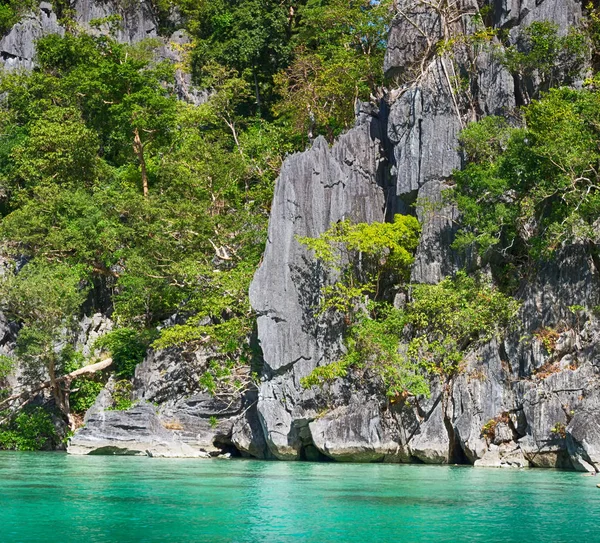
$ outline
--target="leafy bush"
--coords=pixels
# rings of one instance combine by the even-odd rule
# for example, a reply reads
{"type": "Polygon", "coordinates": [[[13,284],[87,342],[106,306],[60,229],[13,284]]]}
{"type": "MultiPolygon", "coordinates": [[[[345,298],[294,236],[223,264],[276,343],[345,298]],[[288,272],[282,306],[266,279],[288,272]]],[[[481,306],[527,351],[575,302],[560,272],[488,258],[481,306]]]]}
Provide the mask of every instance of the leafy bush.
{"type": "Polygon", "coordinates": [[[135,403],[132,398],[133,386],[131,382],[125,379],[115,382],[112,393],[113,405],[112,409],[120,411],[129,409],[135,405],[135,403]]]}
{"type": "Polygon", "coordinates": [[[0,355],[0,382],[4,381],[10,374],[14,368],[15,362],[14,358],[4,355],[0,355]]]}
{"type": "Polygon", "coordinates": [[[98,348],[104,349],[110,352],[113,360],[113,367],[117,376],[122,379],[128,379],[133,377],[136,365],[143,361],[146,355],[151,336],[149,332],[141,332],[137,330],[129,328],[120,328],[110,332],[96,340],[95,345],[98,348]]]}
{"type": "Polygon", "coordinates": [[[396,275],[397,280],[405,279],[418,241],[419,224],[413,218],[397,216],[393,224],[351,224],[346,221],[336,224],[317,239],[304,238],[299,240],[312,249],[319,259],[340,275],[340,279],[332,285],[322,287],[321,311],[330,310],[345,314],[347,327],[345,337],[346,353],[342,359],[318,368],[300,381],[304,387],[319,386],[355,371],[369,374],[378,380],[387,395],[394,398],[429,394],[428,376],[434,374],[450,376],[457,372],[466,352],[502,334],[515,318],[520,304],[486,282],[462,272],[435,285],[411,285],[411,299],[403,309],[398,309],[386,300],[378,287],[381,275],[385,270],[396,275]],[[359,271],[354,264],[357,251],[361,255],[359,271]]]}
{"type": "Polygon", "coordinates": [[[315,257],[341,278],[332,284],[324,286],[321,291],[322,299],[320,313],[333,310],[348,314],[352,313],[364,295],[371,294],[375,300],[379,294],[380,282],[385,275],[391,274],[396,281],[403,281],[407,279],[419,239],[420,225],[413,216],[396,215],[393,223],[364,223],[352,224],[348,219],[334,224],[325,232],[316,238],[301,237],[297,240],[314,252],[315,257]]]}
{"type": "Polygon", "coordinates": [[[91,379],[86,379],[82,378],[74,381],[71,386],[73,390],[70,396],[70,405],[72,412],[82,414],[86,412],[94,403],[98,395],[104,387],[104,383],[91,379]]]}
{"type": "Polygon", "coordinates": [[[585,90],[553,89],[540,100],[533,103],[523,110],[527,128],[510,128],[500,119],[489,118],[479,123],[470,124],[462,133],[461,140],[470,161],[463,171],[455,172],[454,200],[461,211],[463,225],[455,243],[458,248],[476,247],[482,255],[492,251],[507,259],[526,256],[534,258],[549,257],[561,246],[576,241],[595,243],[597,236],[594,224],[600,212],[600,198],[597,167],[600,155],[597,143],[600,132],[600,81],[593,80],[585,90]]]}
{"type": "Polygon", "coordinates": [[[407,322],[410,326],[413,338],[409,345],[409,355],[430,372],[450,375],[457,371],[464,355],[467,351],[498,337],[514,324],[520,303],[514,299],[504,294],[483,279],[469,276],[464,272],[458,272],[454,278],[447,278],[435,285],[413,285],[412,300],[406,307],[407,322]]]}
{"type": "Polygon", "coordinates": [[[10,422],[6,428],[0,428],[0,448],[9,450],[28,451],[33,451],[53,448],[58,443],[58,437],[50,414],[42,408],[38,407],[27,411],[22,411],[10,422]]]}

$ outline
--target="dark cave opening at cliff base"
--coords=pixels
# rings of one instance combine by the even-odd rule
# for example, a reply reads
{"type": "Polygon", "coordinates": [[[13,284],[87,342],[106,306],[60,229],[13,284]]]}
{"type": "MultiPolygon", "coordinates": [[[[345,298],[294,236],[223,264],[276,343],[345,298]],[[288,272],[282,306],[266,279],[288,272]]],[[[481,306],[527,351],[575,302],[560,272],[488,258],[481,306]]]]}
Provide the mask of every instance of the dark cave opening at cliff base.
{"type": "Polygon", "coordinates": [[[444,422],[448,435],[449,441],[448,464],[461,465],[472,465],[472,463],[465,454],[457,435],[451,422],[447,417],[444,417],[444,422]]]}

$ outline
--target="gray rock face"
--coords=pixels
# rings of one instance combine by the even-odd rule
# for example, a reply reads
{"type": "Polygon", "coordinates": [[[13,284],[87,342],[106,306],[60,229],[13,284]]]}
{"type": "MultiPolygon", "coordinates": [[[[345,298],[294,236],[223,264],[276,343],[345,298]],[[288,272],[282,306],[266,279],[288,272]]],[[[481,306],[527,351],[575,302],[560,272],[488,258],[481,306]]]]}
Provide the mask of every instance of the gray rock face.
{"type": "Polygon", "coordinates": [[[391,410],[382,410],[378,400],[371,400],[364,402],[353,402],[349,405],[340,407],[315,420],[308,425],[315,447],[323,454],[338,461],[367,462],[385,461],[390,462],[406,462],[411,457],[402,442],[399,420],[391,410]]]}
{"type": "Polygon", "coordinates": [[[376,110],[370,115],[365,115],[361,124],[343,136],[330,148],[324,138],[318,137],[310,150],[290,157],[284,163],[275,190],[266,248],[262,265],[256,274],[250,289],[251,302],[258,315],[258,335],[264,356],[265,376],[259,390],[258,411],[270,450],[278,459],[300,459],[303,444],[301,436],[306,425],[306,418],[314,418],[316,411],[309,405],[313,392],[302,390],[299,381],[316,367],[331,362],[340,354],[341,324],[317,322],[315,312],[321,287],[326,280],[325,272],[314,261],[306,248],[297,241],[298,236],[316,237],[336,222],[347,218],[355,222],[383,221],[386,211],[385,175],[386,165],[383,148],[385,119],[376,110]]]}
{"type": "Polygon", "coordinates": [[[525,457],[520,448],[513,443],[509,444],[498,445],[492,444],[483,457],[475,461],[474,466],[479,467],[517,468],[522,468],[529,467],[529,462],[525,457]]]}
{"type": "Polygon", "coordinates": [[[200,350],[189,353],[176,348],[172,348],[160,351],[150,351],[146,359],[136,367],[134,379],[134,399],[172,406],[182,398],[190,396],[199,390],[198,381],[207,368],[210,358],[215,354],[206,350],[200,350]]]}
{"type": "Polygon", "coordinates": [[[154,405],[143,403],[127,411],[104,411],[88,418],[87,424],[72,437],[67,449],[68,453],[77,455],[96,454],[144,455],[156,457],[205,457],[209,455],[193,448],[186,444],[164,426],[157,416],[154,405]]]}
{"type": "Polygon", "coordinates": [[[182,52],[185,46],[191,43],[191,39],[184,30],[178,30],[172,34],[165,44],[160,50],[158,55],[161,60],[167,60],[174,64],[177,68],[175,71],[175,90],[178,98],[181,100],[197,106],[203,104],[209,99],[210,93],[206,90],[199,89],[193,85],[191,73],[182,69],[180,66],[184,59],[182,52]]]}
{"type": "MultiPolygon", "coordinates": [[[[88,32],[109,34],[110,28],[108,23],[96,28],[90,26],[90,22],[105,19],[113,15],[118,15],[122,16],[122,22],[115,34],[115,38],[122,43],[135,43],[147,38],[156,38],[158,26],[149,1],[145,0],[135,3],[125,9],[121,8],[116,0],[76,0],[73,6],[76,14],[75,19],[77,24],[88,32]]],[[[41,2],[38,10],[24,16],[0,41],[0,59],[6,69],[32,69],[34,65],[35,49],[35,43],[41,37],[52,34],[64,35],[66,29],[59,24],[58,18],[50,2],[41,2]]]]}
{"type": "Polygon", "coordinates": [[[581,471],[600,472],[600,394],[597,387],[585,397],[580,408],[575,414],[566,428],[566,439],[568,452],[575,468],[581,471]]]}
{"type": "Polygon", "coordinates": [[[402,0],[398,3],[398,13],[393,20],[384,61],[384,70],[387,76],[403,76],[408,79],[415,74],[410,71],[420,69],[423,59],[427,59],[432,55],[434,46],[444,35],[442,23],[438,14],[432,12],[431,8],[424,2],[409,0],[402,0]]]}
{"type": "Polygon", "coordinates": [[[569,27],[578,24],[582,15],[581,3],[576,0],[495,0],[494,4],[496,19],[498,22],[498,26],[505,27],[526,26],[536,21],[542,21],[547,20],[555,22],[564,34],[569,27]]]}
{"type": "Polygon", "coordinates": [[[253,404],[244,412],[242,416],[237,417],[233,423],[231,434],[231,442],[236,449],[244,456],[249,456],[261,459],[271,458],[265,440],[263,429],[259,421],[256,406],[256,400],[253,399],[253,404]]]}
{"type": "MultiPolygon", "coordinates": [[[[312,312],[321,286],[329,279],[296,240],[296,236],[317,236],[334,221],[344,218],[361,221],[383,220],[385,212],[417,213],[424,227],[412,272],[412,282],[434,283],[458,269],[478,263],[466,262],[451,249],[458,213],[450,207],[427,214],[423,205],[413,210],[415,202],[438,202],[453,171],[464,165],[457,135],[467,123],[487,115],[509,115],[517,104],[515,82],[490,51],[481,51],[475,59],[460,51],[451,59],[438,56],[434,46],[452,24],[468,34],[472,30],[465,16],[450,23],[426,1],[400,0],[389,38],[384,70],[401,85],[387,95],[389,114],[360,125],[329,148],[319,139],[310,151],[288,158],[277,183],[264,261],[251,287],[251,301],[258,315],[258,333],[265,360],[257,411],[271,453],[279,459],[299,459],[314,447],[321,454],[340,461],[379,461],[468,462],[480,466],[512,467],[539,466],[595,469],[599,447],[596,397],[597,323],[574,323],[569,305],[598,305],[598,272],[585,247],[566,248],[556,264],[545,264],[522,290],[522,325],[515,336],[480,348],[466,359],[463,373],[443,385],[434,384],[432,397],[400,407],[388,405],[365,390],[348,390],[346,381],[339,380],[324,392],[330,408],[323,413],[320,392],[302,389],[298,381],[317,366],[328,363],[339,355],[341,328],[338,323],[317,323],[312,312]],[[547,353],[536,335],[543,327],[566,327],[554,353],[547,353]],[[469,100],[455,94],[450,81],[462,69],[469,71],[474,82],[469,100]],[[382,168],[387,158],[390,169],[382,168]]],[[[581,3],[574,0],[496,0],[491,2],[493,26],[511,29],[511,36],[534,21],[549,20],[558,23],[563,34],[581,19],[581,3]]],[[[464,13],[478,10],[477,2],[466,0],[452,5],[464,13]]]]}
{"type": "Polygon", "coordinates": [[[122,16],[122,21],[115,34],[117,41],[124,43],[135,43],[147,38],[156,38],[158,34],[158,25],[149,0],[142,0],[130,3],[127,7],[123,7],[115,0],[102,1],[96,0],[76,0],[74,6],[76,13],[76,22],[83,27],[86,31],[99,32],[107,34],[111,31],[108,24],[102,25],[97,29],[91,27],[89,22],[105,19],[113,15],[118,15],[122,16]]]}
{"type": "Polygon", "coordinates": [[[252,394],[231,396],[214,396],[202,390],[198,381],[216,355],[213,351],[200,349],[194,352],[186,352],[173,348],[150,353],[144,362],[137,366],[131,396],[135,404],[133,408],[123,411],[113,411],[115,380],[110,380],[84,418],[85,426],[73,436],[67,452],[74,454],[147,454],[151,456],[216,456],[226,451],[239,451],[244,455],[264,458],[268,456],[264,437],[256,413],[256,399],[252,394]]]}
{"type": "Polygon", "coordinates": [[[81,351],[84,357],[88,358],[95,354],[95,349],[94,344],[99,338],[109,332],[113,329],[113,324],[112,320],[101,313],[95,313],[90,316],[84,316],[79,323],[79,333],[76,342],[76,348],[81,351]]]}
{"type": "MultiPolygon", "coordinates": [[[[461,447],[468,460],[473,463],[482,458],[489,448],[488,440],[482,433],[482,428],[488,423],[502,418],[514,409],[515,402],[509,383],[509,375],[506,368],[501,359],[498,347],[495,341],[469,356],[467,367],[463,373],[457,377],[454,383],[452,400],[454,407],[454,417],[453,424],[461,447]]],[[[499,442],[511,441],[516,438],[510,426],[499,424],[495,428],[496,437],[504,436],[499,442]]]]}
{"type": "Polygon", "coordinates": [[[388,137],[393,145],[395,162],[397,194],[401,197],[417,190],[430,181],[441,181],[449,177],[454,170],[461,167],[462,160],[458,147],[458,135],[463,126],[462,118],[454,105],[446,78],[444,60],[436,57],[427,68],[421,79],[423,82],[406,90],[391,106],[388,128],[388,137]]]}
{"type": "Polygon", "coordinates": [[[15,69],[19,68],[32,69],[35,53],[35,44],[38,39],[49,34],[57,34],[64,35],[64,28],[58,24],[57,17],[52,9],[52,5],[47,2],[42,2],[38,12],[24,16],[22,20],[13,27],[9,33],[0,40],[0,57],[6,69],[15,69]]]}

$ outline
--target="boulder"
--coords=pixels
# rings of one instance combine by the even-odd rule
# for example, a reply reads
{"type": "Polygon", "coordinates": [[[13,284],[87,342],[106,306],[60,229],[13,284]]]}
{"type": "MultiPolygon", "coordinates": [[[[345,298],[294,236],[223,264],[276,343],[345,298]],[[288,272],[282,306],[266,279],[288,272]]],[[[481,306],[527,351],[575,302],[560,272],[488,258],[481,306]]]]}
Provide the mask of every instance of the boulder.
{"type": "Polygon", "coordinates": [[[481,458],[475,461],[474,466],[479,467],[510,468],[520,468],[529,467],[529,462],[525,457],[519,446],[513,442],[500,445],[491,445],[481,458]]]}
{"type": "Polygon", "coordinates": [[[402,440],[398,422],[391,412],[382,410],[378,400],[371,399],[336,408],[311,422],[309,426],[314,445],[324,455],[335,460],[343,462],[374,462],[381,461],[392,462],[409,461],[409,455],[402,440]]]}
{"type": "Polygon", "coordinates": [[[104,411],[89,417],[85,426],[76,432],[70,440],[67,449],[67,453],[76,455],[99,454],[142,455],[157,457],[192,457],[199,458],[209,455],[185,443],[163,425],[159,418],[153,405],[146,403],[141,403],[126,411],[104,411]]]}

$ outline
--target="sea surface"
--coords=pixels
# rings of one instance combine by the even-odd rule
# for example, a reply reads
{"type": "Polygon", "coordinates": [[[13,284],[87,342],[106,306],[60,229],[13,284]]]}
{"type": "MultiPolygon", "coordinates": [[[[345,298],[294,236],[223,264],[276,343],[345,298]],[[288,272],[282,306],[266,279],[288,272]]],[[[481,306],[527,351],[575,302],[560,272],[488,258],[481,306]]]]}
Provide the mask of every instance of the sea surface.
{"type": "Polygon", "coordinates": [[[549,470],[511,470],[415,465],[301,463],[266,462],[246,460],[208,460],[94,456],[75,457],[59,453],[0,453],[0,543],[189,542],[302,542],[321,543],[386,542],[393,543],[456,542],[557,542],[600,543],[600,477],[585,477],[578,473],[549,470]]]}

